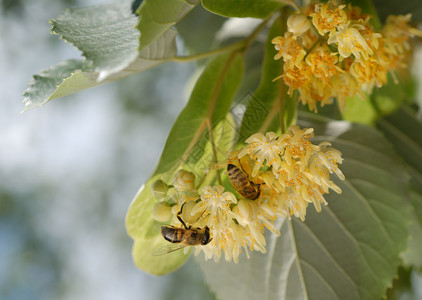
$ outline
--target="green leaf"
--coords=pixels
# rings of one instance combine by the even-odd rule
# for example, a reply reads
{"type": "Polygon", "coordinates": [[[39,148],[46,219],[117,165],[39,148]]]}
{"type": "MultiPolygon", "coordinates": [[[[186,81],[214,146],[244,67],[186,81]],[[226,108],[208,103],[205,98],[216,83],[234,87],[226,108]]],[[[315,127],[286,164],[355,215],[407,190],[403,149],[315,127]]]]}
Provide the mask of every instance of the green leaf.
{"type": "Polygon", "coordinates": [[[225,118],[242,77],[244,68],[242,55],[236,52],[217,57],[208,64],[198,80],[195,86],[188,103],[180,114],[172,128],[168,138],[155,173],[156,174],[164,173],[177,168],[186,161],[191,154],[192,150],[201,138],[208,130],[208,121],[212,128],[225,118]]]}
{"type": "Polygon", "coordinates": [[[45,103],[52,99],[57,98],[57,94],[64,96],[73,93],[75,88],[80,90],[97,85],[95,78],[97,75],[88,62],[81,60],[71,60],[67,60],[46,70],[42,71],[39,75],[34,75],[32,81],[27,89],[24,93],[24,111],[28,110],[32,108],[41,106],[45,103]],[[65,80],[71,80],[75,82],[71,84],[63,84],[65,80]]]}
{"type": "Polygon", "coordinates": [[[372,16],[370,21],[373,26],[377,29],[381,28],[382,26],[380,21],[378,15],[377,11],[373,3],[373,0],[351,0],[347,2],[349,3],[353,6],[359,7],[362,11],[363,14],[370,15],[372,16]]]}
{"type": "Polygon", "coordinates": [[[380,120],[377,124],[378,128],[384,133],[386,137],[393,145],[396,150],[404,161],[411,176],[410,182],[412,190],[410,201],[412,205],[412,217],[410,227],[411,238],[409,242],[409,248],[403,255],[406,265],[410,265],[422,268],[422,134],[422,124],[416,117],[416,113],[411,109],[407,107],[402,107],[391,115],[380,120]]]}
{"type": "Polygon", "coordinates": [[[216,34],[223,24],[227,19],[211,13],[202,7],[202,5],[198,5],[176,25],[179,35],[183,40],[185,45],[191,53],[198,53],[208,51],[213,48],[215,48],[216,40],[215,38],[216,34]],[[201,27],[201,31],[197,29],[201,27]]]}
{"type": "Polygon", "coordinates": [[[135,60],[128,66],[116,73],[107,75],[109,76],[101,81],[99,80],[100,74],[93,65],[92,61],[84,60],[67,60],[48,69],[43,71],[38,75],[34,75],[33,80],[24,94],[24,111],[41,106],[53,99],[69,95],[82,90],[120,79],[151,68],[170,60],[176,56],[177,51],[175,43],[176,31],[170,30],[164,35],[142,50],[135,60]]]}
{"type": "Polygon", "coordinates": [[[373,125],[376,120],[378,116],[376,109],[373,106],[371,102],[369,97],[362,99],[358,97],[351,97],[346,100],[346,107],[342,114],[343,119],[347,121],[359,123],[369,125],[373,125]]]}
{"type": "Polygon", "coordinates": [[[137,10],[137,13],[140,17],[137,27],[141,33],[139,49],[141,50],[162,35],[172,27],[200,2],[197,0],[174,0],[170,1],[166,0],[144,0],[137,10]]]}
{"type": "Polygon", "coordinates": [[[412,99],[414,95],[414,85],[415,83],[410,76],[403,76],[399,78],[399,82],[395,84],[394,80],[390,74],[388,74],[388,83],[380,88],[374,88],[371,94],[366,99],[362,99],[355,97],[347,99],[345,111],[342,114],[344,120],[370,125],[373,125],[381,117],[385,115],[390,114],[394,111],[404,102],[408,99],[412,99]]]}
{"type": "Polygon", "coordinates": [[[284,5],[281,1],[261,0],[202,0],[202,4],[205,8],[214,13],[227,17],[243,17],[266,18],[270,14],[284,5]]]}
{"type": "Polygon", "coordinates": [[[274,60],[274,56],[277,52],[271,42],[274,37],[282,35],[286,29],[286,25],[281,16],[275,21],[270,29],[267,40],[265,44],[265,51],[261,80],[258,88],[250,98],[249,102],[242,120],[238,140],[242,142],[254,133],[258,132],[277,131],[280,127],[280,107],[283,106],[284,113],[283,115],[285,128],[289,127],[292,123],[295,117],[296,102],[286,94],[287,89],[282,80],[273,81],[273,79],[279,76],[283,71],[283,60],[274,60]]]}
{"type": "Polygon", "coordinates": [[[302,115],[299,124],[303,127],[314,127],[316,135],[315,143],[328,140],[343,153],[344,163],[340,166],[346,177],[345,181],[334,180],[344,193],[340,195],[329,193],[326,197],[328,204],[319,215],[311,206],[307,212],[306,221],[282,219],[277,220],[277,227],[282,234],[278,237],[267,233],[267,254],[254,252],[249,259],[241,255],[239,264],[222,262],[218,263],[199,261],[206,280],[219,299],[372,299],[381,299],[390,285],[401,262],[399,254],[405,249],[408,237],[407,226],[409,211],[406,202],[407,176],[392,148],[382,135],[370,127],[338,121],[330,121],[310,115],[302,115]]]}
{"type": "Polygon", "coordinates": [[[395,15],[412,13],[412,20],[416,22],[422,22],[422,7],[419,0],[405,0],[401,1],[393,0],[372,0],[375,6],[381,19],[381,20],[385,20],[389,14],[395,15]]]}
{"type": "Polygon", "coordinates": [[[410,219],[409,229],[410,237],[407,250],[402,254],[403,259],[406,266],[412,266],[421,269],[422,267],[422,220],[419,216],[422,212],[422,195],[415,192],[411,192],[410,198],[413,208],[410,219]]]}

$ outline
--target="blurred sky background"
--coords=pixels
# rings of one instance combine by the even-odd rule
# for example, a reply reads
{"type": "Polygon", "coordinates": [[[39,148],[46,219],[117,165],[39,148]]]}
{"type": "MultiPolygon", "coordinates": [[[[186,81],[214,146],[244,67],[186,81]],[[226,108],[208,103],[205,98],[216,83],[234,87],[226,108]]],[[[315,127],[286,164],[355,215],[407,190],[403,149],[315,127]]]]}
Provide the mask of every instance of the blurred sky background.
{"type": "Polygon", "coordinates": [[[113,83],[91,89],[53,101],[41,108],[34,109],[21,115],[23,93],[33,75],[67,58],[80,58],[80,52],[50,33],[48,20],[55,18],[67,7],[81,7],[104,2],[99,0],[80,1],[76,0],[2,0],[0,10],[0,95],[2,105],[0,111],[0,300],[33,299],[213,299],[196,264],[191,260],[175,273],[162,277],[150,276],[134,266],[131,255],[132,240],[127,236],[125,228],[125,214],[133,197],[152,172],[160,155],[170,128],[188,97],[184,84],[191,79],[196,67],[188,64],[167,64],[150,71],[113,83]]]}

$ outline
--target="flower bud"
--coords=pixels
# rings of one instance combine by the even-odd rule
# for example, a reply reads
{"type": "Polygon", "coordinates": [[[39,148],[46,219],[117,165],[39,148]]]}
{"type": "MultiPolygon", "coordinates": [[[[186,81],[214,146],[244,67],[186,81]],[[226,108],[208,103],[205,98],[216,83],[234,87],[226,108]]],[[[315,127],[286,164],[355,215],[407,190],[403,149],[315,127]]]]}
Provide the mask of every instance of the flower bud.
{"type": "Polygon", "coordinates": [[[180,210],[181,206],[180,204],[177,204],[171,207],[171,213],[176,216],[180,210]]]}
{"type": "Polygon", "coordinates": [[[172,208],[169,206],[165,204],[161,203],[156,203],[153,208],[153,213],[152,215],[155,220],[161,222],[165,222],[169,221],[172,216],[172,208]]]}
{"type": "Polygon", "coordinates": [[[183,170],[179,170],[176,174],[173,180],[173,184],[176,190],[180,191],[193,190],[194,188],[195,175],[193,173],[183,170]]]}
{"type": "Polygon", "coordinates": [[[304,14],[294,14],[290,15],[287,21],[288,29],[288,31],[293,33],[294,35],[299,36],[306,32],[306,31],[310,29],[311,24],[310,22],[304,14]]]}
{"type": "Polygon", "coordinates": [[[191,213],[193,208],[196,204],[196,202],[194,201],[189,201],[184,204],[182,214],[182,219],[187,223],[192,225],[196,223],[200,217],[202,213],[203,212],[198,212],[193,215],[191,213]]]}
{"type": "Polygon", "coordinates": [[[252,203],[249,201],[242,199],[243,200],[239,200],[238,204],[233,208],[233,212],[236,216],[236,220],[238,221],[240,225],[245,226],[252,222],[255,218],[255,211],[252,203]]]}
{"type": "Polygon", "coordinates": [[[169,188],[169,186],[161,180],[158,180],[154,182],[151,188],[152,190],[153,196],[159,201],[164,200],[167,194],[167,192],[169,188]]]}

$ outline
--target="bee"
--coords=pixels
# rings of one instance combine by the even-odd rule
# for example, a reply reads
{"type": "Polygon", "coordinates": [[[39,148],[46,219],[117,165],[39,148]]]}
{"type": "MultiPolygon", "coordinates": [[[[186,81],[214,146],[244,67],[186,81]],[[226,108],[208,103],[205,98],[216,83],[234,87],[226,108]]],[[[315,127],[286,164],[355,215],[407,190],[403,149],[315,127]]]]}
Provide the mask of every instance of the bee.
{"type": "Polygon", "coordinates": [[[165,225],[161,227],[161,233],[165,240],[171,243],[170,245],[160,248],[153,252],[154,257],[155,256],[167,254],[183,248],[187,246],[194,246],[205,245],[209,244],[212,240],[209,227],[207,226],[204,228],[195,228],[191,226],[187,226],[185,222],[182,220],[181,216],[184,205],[184,203],[177,215],[178,219],[184,227],[169,226],[165,225]]]}
{"type": "Polygon", "coordinates": [[[227,164],[227,173],[229,181],[233,188],[237,191],[244,197],[250,200],[254,200],[258,198],[260,194],[260,185],[253,182],[249,180],[248,175],[240,168],[232,164],[227,164]]]}

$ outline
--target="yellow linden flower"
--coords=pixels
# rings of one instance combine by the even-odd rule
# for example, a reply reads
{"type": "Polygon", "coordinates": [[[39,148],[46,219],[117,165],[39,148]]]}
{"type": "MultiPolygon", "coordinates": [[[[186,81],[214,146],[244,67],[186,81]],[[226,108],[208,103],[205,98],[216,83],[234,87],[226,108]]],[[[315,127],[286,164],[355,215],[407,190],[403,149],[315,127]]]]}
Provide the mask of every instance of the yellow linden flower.
{"type": "Polygon", "coordinates": [[[358,20],[358,23],[362,25],[363,27],[360,31],[360,33],[365,40],[369,48],[373,50],[379,49],[378,48],[380,39],[382,39],[382,34],[373,31],[373,30],[369,24],[369,22],[370,18],[368,17],[365,21],[361,19],[358,20]]]}
{"type": "Polygon", "coordinates": [[[291,15],[290,15],[287,20],[288,31],[291,32],[296,36],[300,36],[302,35],[311,28],[311,24],[306,15],[302,13],[295,13],[291,15]]]}
{"type": "Polygon", "coordinates": [[[330,36],[327,42],[329,45],[334,43],[338,46],[338,51],[342,58],[346,58],[353,54],[355,58],[360,59],[362,55],[364,59],[368,59],[369,55],[373,55],[373,50],[369,47],[364,37],[361,35],[360,30],[364,30],[366,28],[360,24],[354,24],[350,25],[350,21],[348,24],[344,24],[340,29],[330,36]]]}
{"type": "Polygon", "coordinates": [[[347,15],[348,20],[358,20],[363,18],[362,14],[362,10],[361,8],[356,6],[352,6],[350,2],[347,7],[346,13],[347,15]]]}
{"type": "Polygon", "coordinates": [[[381,64],[375,59],[371,58],[367,60],[355,60],[352,64],[350,68],[350,74],[354,76],[358,82],[364,85],[363,88],[369,92],[371,91],[374,85],[380,87],[387,82],[387,71],[386,67],[381,64]]]}
{"type": "Polygon", "coordinates": [[[288,128],[288,133],[281,135],[279,139],[281,145],[284,149],[283,155],[283,159],[288,165],[292,165],[292,161],[295,159],[303,159],[307,160],[313,151],[318,149],[309,141],[309,137],[313,137],[314,133],[312,128],[301,130],[299,126],[294,125],[288,128]]]}
{"type": "Polygon", "coordinates": [[[335,1],[330,1],[325,4],[319,4],[315,5],[315,12],[310,14],[312,18],[312,23],[315,27],[320,35],[324,36],[328,31],[330,36],[335,32],[337,27],[347,22],[347,16],[344,10],[345,5],[338,6],[335,1]]]}
{"type": "Polygon", "coordinates": [[[305,60],[308,65],[313,76],[325,83],[328,83],[331,78],[332,77],[344,71],[336,65],[338,61],[337,53],[334,53],[329,50],[328,47],[321,47],[323,46],[317,48],[308,55],[305,60]]]}
{"type": "MultiPolygon", "coordinates": [[[[307,128],[302,129],[298,126],[294,125],[289,128],[287,133],[283,134],[278,137],[279,145],[282,149],[282,152],[272,150],[274,155],[279,156],[281,161],[279,168],[262,170],[258,173],[257,178],[262,180],[265,184],[261,189],[261,196],[258,201],[263,201],[267,205],[255,208],[250,204],[242,204],[237,210],[242,211],[236,213],[239,224],[244,225],[252,219],[255,220],[256,211],[260,208],[265,207],[266,214],[264,219],[258,220],[262,224],[271,224],[271,217],[275,215],[278,216],[289,216],[293,215],[304,221],[306,214],[306,209],[309,203],[313,203],[317,211],[321,211],[321,205],[327,205],[323,195],[331,189],[340,194],[342,190],[330,180],[330,174],[335,173],[340,179],[344,179],[344,175],[337,166],[342,163],[341,153],[337,150],[331,147],[330,143],[326,142],[315,145],[309,140],[313,135],[313,128],[307,128]]],[[[258,234],[254,231],[254,238],[262,245],[261,241],[258,234]]],[[[271,225],[264,225],[271,230],[271,225]]]]}
{"type": "Polygon", "coordinates": [[[193,190],[194,188],[195,175],[193,173],[183,170],[179,170],[176,174],[173,180],[173,185],[176,190],[181,191],[193,190]]]}
{"type": "Polygon", "coordinates": [[[256,202],[249,201],[245,200],[240,200],[237,206],[232,210],[235,215],[237,220],[240,225],[246,228],[253,238],[254,242],[254,246],[260,251],[264,253],[266,252],[265,248],[266,244],[265,238],[262,231],[263,227],[259,219],[257,218],[258,214],[259,207],[256,202]]]}
{"type": "Polygon", "coordinates": [[[306,52],[303,48],[301,44],[297,41],[297,37],[290,32],[286,32],[284,37],[279,36],[272,39],[272,44],[273,42],[275,48],[278,52],[274,57],[275,61],[283,57],[284,62],[290,65],[300,66],[306,54],[306,52]]]}
{"type": "Polygon", "coordinates": [[[333,77],[330,82],[332,86],[332,95],[337,98],[339,107],[341,111],[344,111],[346,104],[346,100],[350,97],[357,96],[362,99],[366,98],[365,94],[361,87],[353,76],[349,73],[342,73],[337,76],[333,77]]]}
{"type": "Polygon", "coordinates": [[[202,190],[200,198],[201,199],[192,209],[191,213],[192,215],[197,213],[206,211],[206,213],[211,215],[214,219],[220,215],[223,216],[227,215],[230,210],[230,203],[236,203],[237,201],[236,197],[230,192],[224,192],[224,187],[219,185],[213,187],[209,186],[205,186],[202,190]]]}
{"type": "Polygon", "coordinates": [[[415,36],[422,37],[422,32],[415,28],[410,27],[408,24],[411,19],[411,13],[406,15],[399,15],[395,16],[391,15],[387,17],[386,24],[383,29],[383,34],[394,50],[395,49],[398,53],[402,53],[410,49],[409,39],[415,36]]]}
{"type": "Polygon", "coordinates": [[[407,64],[405,63],[406,59],[406,53],[399,53],[396,49],[396,45],[387,39],[382,39],[379,47],[375,53],[376,57],[380,64],[384,65],[387,70],[391,72],[397,70],[401,69],[406,68],[407,64]]]}
{"type": "Polygon", "coordinates": [[[233,261],[237,264],[242,247],[247,253],[247,247],[249,243],[249,238],[247,234],[247,230],[243,227],[233,222],[225,224],[218,224],[221,226],[215,226],[210,228],[212,236],[212,241],[208,245],[204,246],[199,246],[195,247],[195,255],[197,255],[201,252],[203,252],[206,260],[210,259],[214,259],[215,263],[219,261],[223,253],[226,261],[233,261]]]}
{"type": "Polygon", "coordinates": [[[249,155],[251,159],[255,161],[251,176],[254,177],[257,175],[258,171],[263,165],[266,161],[267,166],[272,166],[275,170],[279,169],[281,162],[280,157],[281,149],[275,133],[273,132],[268,132],[265,136],[261,133],[257,133],[253,135],[245,141],[248,145],[243,148],[238,155],[239,159],[246,155],[249,155]]]}
{"type": "MultiPolygon", "coordinates": [[[[330,142],[323,142],[318,145],[319,149],[320,147],[320,152],[318,152],[318,159],[321,160],[322,164],[327,168],[330,173],[334,173],[342,180],[346,179],[344,175],[338,167],[338,164],[340,164],[343,162],[343,158],[341,156],[341,152],[336,149],[332,147],[330,142]]],[[[342,192],[339,190],[337,190],[338,193],[342,192]]],[[[332,188],[331,185],[330,188],[332,188]]]]}
{"type": "MultiPolygon", "coordinates": [[[[334,173],[341,179],[345,178],[338,166],[342,161],[341,153],[326,142],[315,145],[309,140],[313,135],[313,128],[301,128],[295,125],[288,128],[288,132],[279,136],[273,132],[252,135],[247,141],[247,145],[238,151],[229,154],[229,160],[235,154],[243,160],[245,164],[252,164],[255,176],[249,177],[260,187],[260,197],[254,201],[243,198],[239,200],[230,192],[225,192],[223,186],[204,186],[200,195],[196,199],[174,204],[166,203],[160,203],[154,206],[154,219],[163,222],[168,221],[175,226],[180,226],[178,216],[187,224],[196,228],[208,228],[211,240],[205,245],[194,246],[196,255],[203,252],[206,260],[213,259],[217,262],[224,256],[225,260],[238,262],[240,254],[244,252],[249,258],[249,251],[255,251],[266,252],[265,228],[277,235],[281,234],[274,225],[277,217],[295,217],[305,220],[308,205],[312,202],[317,212],[321,211],[321,205],[327,205],[324,196],[331,189],[340,194],[342,190],[330,180],[330,174],[334,173]]],[[[178,189],[172,188],[175,193],[179,193],[181,189],[191,192],[197,187],[188,183],[196,179],[184,171],[180,171],[175,178],[174,182],[179,184],[178,189]]],[[[164,186],[160,181],[157,186],[164,186]]],[[[244,169],[251,170],[250,166],[244,169]]]]}
{"type": "Polygon", "coordinates": [[[291,67],[285,65],[284,69],[284,73],[282,76],[284,82],[289,88],[288,92],[290,96],[293,94],[293,91],[302,87],[305,86],[311,82],[312,75],[309,66],[304,64],[300,67],[295,66],[291,67]]]}
{"type": "Polygon", "coordinates": [[[310,82],[302,87],[298,88],[299,94],[299,99],[303,105],[308,105],[309,110],[317,112],[317,102],[322,106],[333,103],[331,98],[332,96],[331,86],[324,82],[317,79],[315,79],[310,82]]]}
{"type": "Polygon", "coordinates": [[[334,0],[326,3],[309,5],[300,9],[301,13],[294,13],[288,17],[288,32],[283,37],[279,36],[273,39],[277,52],[275,59],[284,58],[283,74],[277,77],[273,81],[282,78],[285,84],[289,87],[288,94],[293,97],[293,91],[298,91],[298,101],[305,105],[311,110],[317,112],[318,103],[322,106],[332,103],[334,98],[338,100],[340,110],[344,111],[347,98],[356,96],[364,99],[368,96],[364,93],[371,93],[374,87],[380,87],[387,83],[387,71],[391,74],[394,81],[399,82],[394,71],[405,68],[410,55],[410,38],[416,36],[422,37],[422,31],[412,28],[409,24],[411,15],[389,16],[382,31],[377,33],[370,24],[371,15],[364,15],[359,7],[339,5],[334,0]],[[309,17],[316,30],[309,30],[309,17]],[[328,34],[328,38],[320,37],[328,34]],[[334,44],[338,49],[333,50],[334,44]]]}
{"type": "Polygon", "coordinates": [[[318,213],[321,209],[321,204],[327,204],[322,194],[328,193],[329,189],[333,189],[336,193],[341,193],[341,189],[328,178],[331,173],[335,173],[342,181],[345,177],[338,167],[342,162],[341,153],[337,150],[331,147],[331,144],[327,142],[321,143],[317,146],[312,144],[308,139],[313,136],[313,128],[301,130],[298,126],[292,126],[289,130],[289,134],[284,134],[280,139],[284,144],[285,150],[282,159],[286,164],[282,172],[279,173],[278,181],[284,189],[284,193],[287,200],[285,204],[285,209],[292,215],[304,220],[308,203],[313,203],[318,213]]]}
{"type": "Polygon", "coordinates": [[[188,214],[200,213],[202,211],[202,215],[205,215],[200,222],[201,226],[209,226],[212,237],[211,242],[205,246],[198,246],[195,250],[195,256],[203,251],[206,259],[213,259],[218,262],[223,253],[226,261],[231,261],[238,262],[240,253],[244,250],[249,258],[248,249],[255,250],[265,253],[266,240],[263,234],[264,226],[279,236],[278,230],[272,225],[277,215],[264,203],[260,203],[243,199],[236,203],[232,198],[231,193],[223,193],[223,187],[219,186],[212,187],[208,186],[203,189],[200,201],[190,210],[188,214]],[[228,198],[224,194],[231,194],[228,198]],[[199,204],[202,202],[206,203],[203,205],[199,204]],[[233,206],[233,209],[229,204],[230,202],[233,206]]]}

